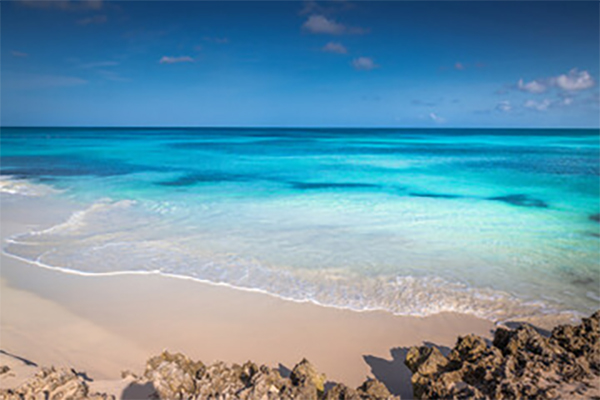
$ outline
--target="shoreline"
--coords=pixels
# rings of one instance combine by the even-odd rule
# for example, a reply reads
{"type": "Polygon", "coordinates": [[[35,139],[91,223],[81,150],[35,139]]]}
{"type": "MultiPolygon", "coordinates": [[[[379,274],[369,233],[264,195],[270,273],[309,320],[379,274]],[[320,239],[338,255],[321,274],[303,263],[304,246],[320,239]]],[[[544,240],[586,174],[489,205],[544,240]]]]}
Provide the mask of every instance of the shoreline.
{"type": "MultiPolygon", "coordinates": [[[[61,191],[45,184],[34,183],[27,180],[4,178],[0,182],[0,195],[12,197],[12,203],[21,199],[41,208],[48,209],[48,213],[54,214],[57,206],[59,217],[48,218],[48,215],[37,214],[37,218],[27,223],[28,227],[13,227],[8,234],[5,229],[2,234],[2,247],[0,251],[3,256],[45,269],[73,275],[89,277],[158,275],[167,278],[184,280],[251,293],[259,293],[284,301],[355,312],[386,312],[398,317],[428,317],[443,313],[454,313],[468,315],[498,324],[521,321],[547,327],[562,323],[575,323],[587,314],[573,310],[562,310],[544,309],[540,302],[519,299],[511,294],[500,291],[496,293],[492,289],[468,287],[460,283],[447,281],[442,278],[431,278],[406,276],[407,281],[415,280],[418,285],[426,285],[427,281],[441,279],[436,283],[442,290],[450,286],[449,292],[457,294],[467,292],[466,298],[447,298],[448,292],[441,297],[433,297],[415,309],[408,305],[407,311],[377,304],[355,304],[344,302],[321,301],[311,295],[301,298],[254,286],[247,286],[225,281],[217,282],[207,278],[163,271],[158,269],[150,270],[121,270],[102,272],[89,271],[61,266],[54,266],[9,252],[4,244],[28,245],[17,240],[22,236],[34,235],[70,224],[74,217],[78,218],[99,204],[112,204],[108,198],[99,199],[89,203],[82,203],[71,198],[60,196],[61,191]],[[486,309],[476,302],[480,295],[495,296],[497,302],[508,301],[503,307],[486,309]],[[456,304],[445,304],[450,300],[456,304]]],[[[12,210],[22,214],[19,204],[11,204],[12,210]]],[[[436,293],[435,288],[426,287],[422,293],[436,293]]],[[[117,200],[114,204],[120,204],[121,200],[117,200]]],[[[21,223],[14,221],[17,226],[21,223]]],[[[95,261],[92,265],[98,265],[95,261]]]]}
{"type": "MultiPolygon", "coordinates": [[[[288,299],[262,291],[156,272],[130,272],[89,273],[66,270],[20,259],[3,251],[0,255],[0,326],[2,350],[33,361],[39,365],[74,368],[102,381],[123,383],[122,370],[140,371],[149,356],[163,351],[178,352],[209,362],[245,363],[248,359],[261,364],[289,369],[305,357],[333,381],[358,386],[367,377],[378,379],[386,384],[392,393],[411,398],[411,391],[408,368],[402,363],[409,347],[427,344],[451,348],[459,336],[474,334],[490,339],[499,324],[472,315],[448,312],[425,316],[399,316],[383,310],[353,310],[288,299]]],[[[2,196],[2,240],[32,229],[44,228],[65,220],[73,211],[72,204],[54,196],[33,197],[14,195],[2,196]]],[[[541,318],[538,327],[556,326],[558,320],[541,318]]]]}
{"type": "MultiPolygon", "coordinates": [[[[489,338],[495,325],[490,321],[463,314],[446,313],[425,317],[396,316],[384,311],[357,312],[302,302],[288,301],[262,293],[184,279],[172,279],[156,274],[85,277],[44,268],[1,254],[0,259],[0,277],[2,350],[33,361],[38,364],[72,367],[98,379],[119,379],[123,369],[140,370],[149,356],[167,350],[187,354],[196,359],[242,363],[249,360],[272,366],[282,365],[289,368],[305,357],[332,380],[356,386],[363,382],[366,376],[385,378],[396,393],[408,393],[403,379],[386,376],[391,368],[404,367],[393,351],[428,342],[443,346],[453,346],[457,336],[473,332],[489,338]]],[[[49,208],[31,207],[38,199],[30,198],[31,202],[21,199],[3,203],[2,230],[3,238],[34,227],[41,227],[51,219],[61,219],[69,214],[69,209],[47,199],[49,208]]]]}

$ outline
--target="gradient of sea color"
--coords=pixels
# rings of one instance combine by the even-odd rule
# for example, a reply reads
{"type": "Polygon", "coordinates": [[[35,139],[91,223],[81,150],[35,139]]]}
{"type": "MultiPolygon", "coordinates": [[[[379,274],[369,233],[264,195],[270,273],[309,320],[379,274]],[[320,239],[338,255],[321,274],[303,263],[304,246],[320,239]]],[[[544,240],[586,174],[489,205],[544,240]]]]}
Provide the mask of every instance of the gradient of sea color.
{"type": "Polygon", "coordinates": [[[1,134],[1,173],[7,177],[50,185],[82,206],[68,221],[49,229],[19,235],[3,245],[7,253],[53,267],[88,273],[113,273],[119,271],[152,271],[264,291],[284,298],[358,310],[381,309],[404,315],[424,315],[444,311],[460,311],[496,320],[558,312],[590,313],[600,305],[599,130],[495,130],[239,129],[121,129],[3,128],[1,134]]]}

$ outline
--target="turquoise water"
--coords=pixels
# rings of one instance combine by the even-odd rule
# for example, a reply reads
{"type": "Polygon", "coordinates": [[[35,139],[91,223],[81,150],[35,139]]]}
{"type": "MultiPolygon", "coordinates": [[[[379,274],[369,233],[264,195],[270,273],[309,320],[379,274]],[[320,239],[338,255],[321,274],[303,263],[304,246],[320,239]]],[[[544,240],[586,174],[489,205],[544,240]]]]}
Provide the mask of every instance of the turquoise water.
{"type": "Polygon", "coordinates": [[[152,271],[263,291],[288,299],[357,310],[380,309],[403,315],[425,315],[445,311],[465,312],[496,320],[561,312],[589,314],[600,306],[600,171],[598,130],[487,130],[247,129],[117,129],[3,128],[1,132],[1,174],[12,181],[25,180],[59,190],[51,196],[67,196],[81,207],[68,221],[48,229],[16,236],[4,244],[4,252],[48,266],[86,273],[112,273],[122,271],[152,271]]]}

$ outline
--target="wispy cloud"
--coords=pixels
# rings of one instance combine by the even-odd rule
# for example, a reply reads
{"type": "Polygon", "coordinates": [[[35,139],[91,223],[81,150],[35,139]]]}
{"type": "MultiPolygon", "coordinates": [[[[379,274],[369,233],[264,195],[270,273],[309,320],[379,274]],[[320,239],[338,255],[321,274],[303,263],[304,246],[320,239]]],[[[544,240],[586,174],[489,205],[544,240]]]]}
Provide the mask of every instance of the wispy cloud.
{"type": "Polygon", "coordinates": [[[163,56],[159,61],[160,64],[170,64],[181,63],[194,62],[194,60],[192,57],[188,56],[170,57],[172,56],[163,56]]]}
{"type": "Polygon", "coordinates": [[[31,0],[18,0],[19,4],[32,8],[45,9],[58,9],[67,11],[90,10],[98,10],[103,8],[104,4],[102,0],[31,0]]]}
{"type": "Polygon", "coordinates": [[[4,74],[3,81],[3,85],[10,88],[21,90],[42,89],[78,86],[88,83],[89,82],[78,77],[71,76],[53,75],[34,74],[24,73],[12,73],[8,72],[4,74]]]}
{"type": "Polygon", "coordinates": [[[513,108],[510,101],[506,100],[503,100],[498,103],[495,108],[497,111],[504,112],[508,112],[512,111],[513,108]]]}
{"type": "Polygon", "coordinates": [[[316,34],[327,34],[338,35],[342,34],[346,31],[346,27],[342,24],[338,23],[331,19],[329,19],[322,15],[311,15],[303,25],[303,29],[309,32],[316,34]]]}
{"type": "Polygon", "coordinates": [[[447,120],[446,119],[440,116],[435,113],[432,112],[429,114],[429,118],[433,121],[437,123],[443,123],[447,120]]]}
{"type": "Polygon", "coordinates": [[[101,61],[97,62],[93,62],[79,65],[79,68],[89,69],[103,67],[101,68],[107,67],[111,67],[118,66],[120,62],[112,61],[101,61]]]}
{"type": "Polygon", "coordinates": [[[110,70],[97,70],[96,72],[102,77],[107,80],[111,81],[122,82],[127,82],[131,80],[122,76],[118,73],[114,71],[110,70]]]}
{"type": "Polygon", "coordinates": [[[11,54],[13,57],[22,58],[28,57],[28,54],[23,52],[13,50],[12,49],[11,54]]]}
{"type": "Polygon", "coordinates": [[[336,42],[328,42],[322,49],[322,51],[332,53],[343,54],[347,54],[347,48],[340,43],[336,42]]]}
{"type": "Polygon", "coordinates": [[[547,89],[547,85],[543,83],[540,81],[534,80],[529,82],[525,82],[523,81],[525,80],[521,79],[517,82],[517,88],[520,90],[525,92],[537,94],[545,92],[547,89]]]}
{"type": "Polygon", "coordinates": [[[548,99],[545,99],[541,101],[532,100],[528,100],[522,105],[526,108],[532,109],[538,111],[545,111],[552,105],[552,101],[548,99]]]}
{"type": "Polygon", "coordinates": [[[85,18],[77,20],[76,23],[83,26],[90,25],[98,25],[106,23],[108,19],[106,15],[96,15],[94,16],[85,18]]]}
{"type": "Polygon", "coordinates": [[[358,27],[350,27],[338,22],[331,18],[328,18],[323,15],[317,14],[309,16],[302,26],[302,29],[313,34],[328,34],[332,35],[353,34],[363,34],[367,32],[366,29],[358,27]]]}
{"type": "Polygon", "coordinates": [[[368,70],[372,70],[379,67],[374,61],[372,58],[368,57],[358,57],[352,61],[352,66],[357,70],[362,70],[366,71],[368,70]]]}
{"type": "Polygon", "coordinates": [[[468,63],[461,61],[456,61],[454,64],[449,67],[448,65],[443,65],[439,67],[439,70],[443,71],[452,70],[452,69],[456,70],[461,71],[469,69],[469,70],[474,69],[478,69],[485,68],[487,64],[481,63],[483,62],[468,63]]]}

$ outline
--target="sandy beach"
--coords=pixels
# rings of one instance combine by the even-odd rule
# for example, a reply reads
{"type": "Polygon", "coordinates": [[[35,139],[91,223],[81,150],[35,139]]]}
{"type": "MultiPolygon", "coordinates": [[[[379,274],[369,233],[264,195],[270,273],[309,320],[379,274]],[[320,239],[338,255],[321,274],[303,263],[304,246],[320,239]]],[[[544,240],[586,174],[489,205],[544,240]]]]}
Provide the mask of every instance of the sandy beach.
{"type": "MultiPolygon", "coordinates": [[[[450,313],[426,317],[401,317],[383,312],[354,312],[283,300],[267,295],[157,275],[132,275],[97,277],[79,276],[46,269],[2,255],[1,306],[1,347],[4,352],[29,360],[41,366],[70,366],[99,381],[115,380],[114,390],[122,390],[124,383],[117,384],[123,370],[141,371],[147,358],[164,350],[184,352],[187,356],[207,362],[221,361],[242,363],[249,360],[268,365],[290,368],[305,356],[326,374],[329,380],[355,386],[369,376],[381,379],[394,393],[409,396],[409,372],[403,363],[407,347],[429,342],[442,346],[454,346],[457,336],[472,333],[490,338],[494,323],[470,316],[450,313]]],[[[34,197],[14,196],[2,202],[2,239],[35,227],[49,226],[65,218],[71,211],[67,203],[34,197]]],[[[3,386],[11,384],[3,378],[3,386]]]]}

